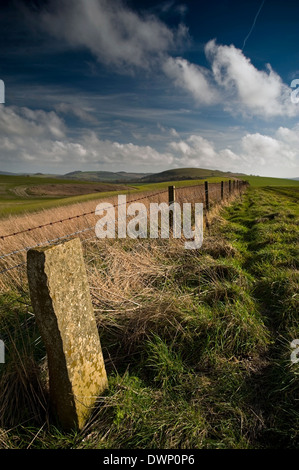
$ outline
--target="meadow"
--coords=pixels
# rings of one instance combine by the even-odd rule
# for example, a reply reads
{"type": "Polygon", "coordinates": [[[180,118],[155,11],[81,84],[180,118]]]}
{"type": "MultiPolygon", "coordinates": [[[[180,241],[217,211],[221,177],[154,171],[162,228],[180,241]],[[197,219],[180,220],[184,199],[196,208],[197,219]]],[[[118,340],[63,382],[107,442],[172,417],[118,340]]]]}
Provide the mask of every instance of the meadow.
{"type": "MultiPolygon", "coordinates": [[[[120,183],[94,182],[89,179],[84,180],[76,179],[72,180],[46,176],[10,176],[0,175],[0,219],[13,215],[36,212],[46,209],[55,208],[93,201],[119,194],[137,194],[146,191],[155,191],[165,189],[170,185],[182,187],[204,184],[204,180],[214,184],[223,181],[227,181],[235,176],[228,177],[216,171],[197,169],[180,169],[162,173],[169,177],[169,181],[159,181],[160,177],[158,173],[156,182],[120,183]],[[194,179],[197,175],[201,175],[200,179],[194,179]]],[[[299,187],[299,181],[276,178],[271,178],[245,175],[240,178],[245,179],[254,187],[277,186],[284,186],[299,187]]],[[[91,175],[82,173],[87,179],[91,175]]]]}
{"type": "MultiPolygon", "coordinates": [[[[89,421],[81,432],[64,433],[49,410],[48,381],[46,355],[32,312],[24,270],[20,268],[14,275],[8,273],[2,278],[0,302],[0,331],[8,346],[6,363],[0,367],[0,448],[155,449],[256,449],[299,448],[298,365],[291,362],[291,340],[299,338],[298,303],[298,263],[299,257],[298,234],[298,182],[289,187],[285,180],[269,183],[268,178],[263,188],[259,180],[244,193],[213,207],[208,215],[203,246],[198,250],[184,250],[184,240],[130,240],[87,240],[83,244],[90,289],[109,380],[109,390],[100,398],[89,421]]],[[[29,226],[45,219],[61,216],[61,211],[85,210],[79,205],[53,208],[46,212],[16,216],[17,226],[29,226]]],[[[54,233],[48,228],[24,240],[30,244],[54,233]]],[[[141,185],[135,190],[161,190],[169,185],[165,182],[149,186],[141,185]]],[[[15,217],[9,217],[2,225],[8,233],[15,217]]],[[[175,182],[176,187],[186,186],[186,182],[175,182]]],[[[65,229],[73,229],[68,221],[65,229]]]]}
{"type": "Polygon", "coordinates": [[[101,197],[124,191],[128,192],[134,188],[130,186],[111,183],[96,183],[88,181],[70,181],[70,179],[60,179],[51,177],[29,176],[12,176],[0,175],[0,218],[6,217],[10,215],[21,214],[28,212],[34,212],[53,207],[58,207],[101,197]]]}

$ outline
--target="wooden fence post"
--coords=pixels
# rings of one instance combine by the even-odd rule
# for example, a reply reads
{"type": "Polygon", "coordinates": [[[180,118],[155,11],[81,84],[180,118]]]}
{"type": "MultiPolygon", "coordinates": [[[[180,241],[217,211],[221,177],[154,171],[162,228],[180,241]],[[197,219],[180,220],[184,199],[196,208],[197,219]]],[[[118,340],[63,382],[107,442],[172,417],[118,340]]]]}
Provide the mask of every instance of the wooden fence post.
{"type": "Polygon", "coordinates": [[[232,189],[231,180],[229,180],[229,195],[231,195],[232,189]]]}
{"type": "Polygon", "coordinates": [[[209,211],[210,206],[209,205],[209,188],[208,181],[205,181],[205,203],[206,211],[209,211]]]}
{"type": "Polygon", "coordinates": [[[224,183],[225,182],[221,181],[221,198],[222,202],[224,198],[224,183]]]}
{"type": "Polygon", "coordinates": [[[31,301],[40,333],[46,348],[48,360],[50,397],[52,407],[63,428],[67,430],[76,428],[82,429],[98,396],[107,388],[108,384],[98,331],[92,305],[80,240],[77,238],[63,243],[59,245],[29,250],[27,254],[27,271],[31,301]]]}

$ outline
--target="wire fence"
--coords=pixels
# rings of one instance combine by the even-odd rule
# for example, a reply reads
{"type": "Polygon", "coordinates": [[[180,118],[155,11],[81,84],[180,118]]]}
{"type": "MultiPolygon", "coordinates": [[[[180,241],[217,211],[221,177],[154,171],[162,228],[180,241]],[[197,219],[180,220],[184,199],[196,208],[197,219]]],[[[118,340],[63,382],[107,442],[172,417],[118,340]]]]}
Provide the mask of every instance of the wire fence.
{"type": "MultiPolygon", "coordinates": [[[[26,267],[26,255],[28,250],[57,244],[62,241],[77,237],[84,243],[97,239],[95,229],[98,218],[96,214],[96,207],[99,202],[103,205],[103,199],[96,202],[92,201],[85,203],[83,210],[79,214],[75,212],[84,204],[68,207],[63,207],[23,216],[10,217],[1,224],[0,241],[0,276],[22,268],[26,267]],[[43,222],[46,215],[50,220],[43,222]]],[[[216,205],[242,192],[248,184],[239,180],[231,180],[218,183],[210,183],[175,187],[175,201],[182,205],[186,203],[203,203],[207,212],[216,205]]],[[[127,206],[132,203],[143,202],[147,209],[154,202],[159,204],[163,202],[169,203],[169,188],[158,191],[149,191],[136,198],[133,194],[127,194],[125,202],[118,203],[118,196],[113,196],[105,200],[107,210],[112,207],[115,211],[115,216],[118,223],[128,220],[133,217],[126,214],[120,218],[118,212],[122,206],[127,206]]],[[[14,275],[14,281],[18,283],[18,276],[14,275]]]]}

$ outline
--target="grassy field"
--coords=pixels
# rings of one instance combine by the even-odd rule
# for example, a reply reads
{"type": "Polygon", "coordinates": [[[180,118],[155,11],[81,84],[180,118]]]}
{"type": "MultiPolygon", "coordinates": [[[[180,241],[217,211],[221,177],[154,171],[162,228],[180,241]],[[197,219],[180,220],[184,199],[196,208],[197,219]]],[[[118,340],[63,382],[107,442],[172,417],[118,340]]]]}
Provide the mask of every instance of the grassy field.
{"type": "Polygon", "coordinates": [[[299,181],[292,180],[288,179],[278,178],[267,177],[253,176],[247,176],[247,175],[243,178],[246,180],[250,183],[251,186],[256,187],[263,187],[267,186],[274,187],[282,186],[287,187],[299,187],[299,181]]]}
{"type": "MultiPolygon", "coordinates": [[[[35,177],[20,177],[0,176],[0,218],[10,215],[14,215],[39,211],[45,209],[71,205],[111,197],[120,194],[139,194],[146,191],[159,191],[165,189],[170,185],[174,184],[172,181],[166,182],[147,184],[149,183],[137,184],[117,184],[101,183],[102,191],[94,192],[94,187],[99,188],[99,183],[84,182],[78,183],[78,181],[60,180],[35,177]],[[44,188],[48,185],[54,185],[63,187],[68,186],[71,188],[79,184],[82,185],[85,193],[86,187],[91,189],[89,194],[59,197],[50,197],[46,194],[42,196],[36,196],[32,194],[32,188],[44,188]],[[24,188],[27,190],[24,195],[24,188]]],[[[203,185],[205,180],[184,180],[174,182],[177,188],[186,186],[203,185]]],[[[212,177],[207,180],[212,183],[217,183],[228,179],[216,177],[212,177]]]]}
{"type": "Polygon", "coordinates": [[[104,197],[113,193],[118,193],[124,191],[132,191],[132,186],[104,183],[95,183],[84,181],[71,181],[68,179],[60,179],[48,177],[10,176],[0,175],[0,217],[9,215],[35,211],[47,208],[70,204],[95,198],[104,197]]]}
{"type": "MultiPolygon", "coordinates": [[[[0,218],[12,215],[34,212],[46,209],[68,205],[105,198],[113,195],[139,193],[145,191],[158,191],[164,189],[173,184],[177,187],[191,186],[205,183],[202,175],[207,174],[206,180],[212,183],[218,183],[230,179],[222,176],[211,176],[211,170],[188,169],[183,170],[174,170],[164,173],[172,175],[174,179],[168,181],[149,183],[120,184],[110,183],[93,183],[89,181],[84,181],[65,179],[59,179],[47,177],[8,176],[0,175],[0,218]],[[201,179],[184,179],[177,181],[178,175],[192,177],[196,176],[195,170],[201,175],[201,179]]],[[[299,188],[299,182],[290,180],[273,178],[250,176],[243,177],[254,187],[277,186],[282,186],[286,187],[290,186],[299,188]]],[[[217,174],[217,170],[213,173],[217,174]]]]}
{"type": "Polygon", "coordinates": [[[8,342],[7,362],[0,370],[0,448],[28,448],[177,449],[240,449],[299,448],[298,364],[291,364],[291,341],[299,336],[298,307],[298,187],[280,187],[252,188],[242,197],[209,215],[210,229],[206,231],[202,248],[195,251],[184,250],[183,240],[119,240],[85,244],[85,255],[92,297],[109,379],[109,391],[100,400],[83,432],[63,433],[49,410],[45,353],[31,310],[26,283],[17,284],[0,297],[0,330],[8,342]]]}

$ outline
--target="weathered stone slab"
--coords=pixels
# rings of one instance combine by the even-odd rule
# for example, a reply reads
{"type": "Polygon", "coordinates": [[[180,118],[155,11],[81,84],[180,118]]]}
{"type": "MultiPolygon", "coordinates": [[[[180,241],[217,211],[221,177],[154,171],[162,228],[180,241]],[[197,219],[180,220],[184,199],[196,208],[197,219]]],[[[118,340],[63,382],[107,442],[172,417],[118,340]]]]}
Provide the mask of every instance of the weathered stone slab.
{"type": "Polygon", "coordinates": [[[97,397],[107,388],[108,384],[98,331],[91,301],[86,272],[80,240],[74,239],[56,246],[28,250],[27,258],[27,272],[31,299],[38,326],[47,351],[48,361],[50,396],[52,404],[59,420],[65,429],[83,428],[97,397]]]}

